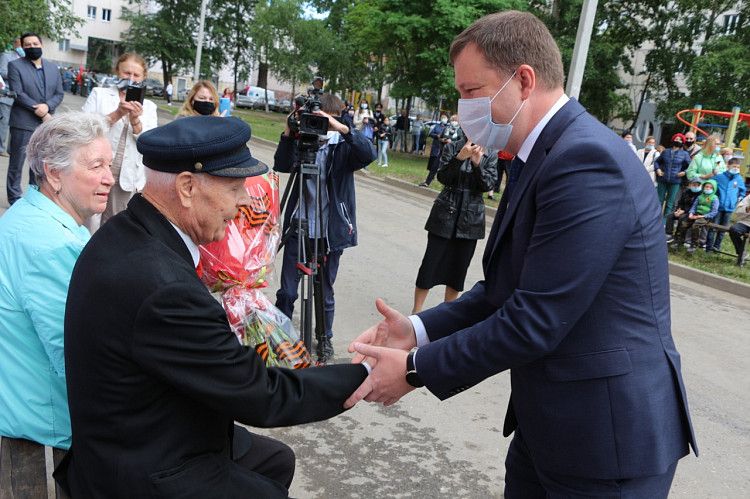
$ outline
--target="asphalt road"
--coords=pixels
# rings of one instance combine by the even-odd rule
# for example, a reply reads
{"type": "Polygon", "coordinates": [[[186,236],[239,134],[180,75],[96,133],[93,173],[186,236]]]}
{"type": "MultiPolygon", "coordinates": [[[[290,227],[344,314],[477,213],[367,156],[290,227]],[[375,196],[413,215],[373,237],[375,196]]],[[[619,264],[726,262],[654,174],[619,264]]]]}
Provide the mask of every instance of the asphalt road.
{"type": "MultiPolygon", "coordinates": [[[[362,403],[343,415],[329,421],[289,428],[256,431],[282,439],[297,452],[297,471],[290,495],[301,498],[363,498],[367,497],[460,498],[502,497],[505,455],[509,441],[501,433],[509,391],[509,375],[504,372],[442,403],[424,389],[413,392],[391,408],[362,403]]],[[[682,357],[684,377],[701,455],[685,457],[678,467],[671,496],[677,498],[750,498],[750,382],[748,376],[750,305],[748,300],[673,277],[671,282],[673,334],[682,357]]],[[[357,180],[359,247],[345,250],[336,287],[337,309],[334,326],[337,362],[347,362],[346,345],[362,330],[378,320],[374,299],[380,295],[399,310],[407,312],[411,309],[414,280],[427,241],[423,226],[431,206],[425,198],[389,187],[378,181],[361,176],[357,180]]],[[[481,241],[467,278],[467,286],[481,277],[480,257],[485,245],[481,241]]],[[[271,165],[273,148],[254,143],[252,153],[271,165]]],[[[0,187],[4,187],[7,158],[0,158],[0,187]]],[[[431,292],[427,306],[439,303],[442,289],[431,292]]],[[[70,107],[80,106],[79,100],[65,98],[70,107]]],[[[4,196],[0,195],[0,214],[7,206],[4,196]]]]}

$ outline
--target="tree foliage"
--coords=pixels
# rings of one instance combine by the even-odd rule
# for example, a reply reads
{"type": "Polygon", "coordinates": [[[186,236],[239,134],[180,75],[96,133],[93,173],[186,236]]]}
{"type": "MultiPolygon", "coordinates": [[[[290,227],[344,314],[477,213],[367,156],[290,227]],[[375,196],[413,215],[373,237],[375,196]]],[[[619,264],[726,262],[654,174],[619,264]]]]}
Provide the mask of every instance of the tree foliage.
{"type": "Polygon", "coordinates": [[[187,71],[193,66],[196,48],[194,33],[199,28],[200,0],[132,0],[132,4],[135,8],[123,8],[123,19],[130,23],[129,29],[121,35],[126,49],[135,51],[144,57],[149,64],[161,61],[164,81],[169,81],[173,75],[181,71],[187,71]]]}
{"type": "Polygon", "coordinates": [[[70,2],[66,0],[1,0],[0,5],[0,48],[3,48],[15,38],[24,32],[33,32],[53,40],[58,40],[75,33],[77,28],[84,20],[74,15],[71,9],[70,2]]]}

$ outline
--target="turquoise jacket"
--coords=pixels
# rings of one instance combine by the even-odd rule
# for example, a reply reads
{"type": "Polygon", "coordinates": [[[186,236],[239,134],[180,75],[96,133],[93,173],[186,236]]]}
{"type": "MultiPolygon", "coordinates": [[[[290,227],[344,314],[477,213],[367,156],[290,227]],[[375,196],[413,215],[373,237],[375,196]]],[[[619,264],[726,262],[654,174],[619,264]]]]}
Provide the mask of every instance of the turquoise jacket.
{"type": "Polygon", "coordinates": [[[711,174],[715,171],[716,176],[726,170],[726,165],[722,156],[718,153],[714,153],[710,155],[706,155],[702,149],[692,160],[686,172],[686,178],[690,179],[696,176],[711,174]]]}
{"type": "Polygon", "coordinates": [[[62,449],[68,449],[71,441],[71,429],[68,409],[63,348],[63,324],[68,287],[73,268],[79,255],[90,236],[86,228],[77,224],[73,218],[32,186],[0,219],[0,359],[0,435],[15,438],[23,438],[62,449]]]}

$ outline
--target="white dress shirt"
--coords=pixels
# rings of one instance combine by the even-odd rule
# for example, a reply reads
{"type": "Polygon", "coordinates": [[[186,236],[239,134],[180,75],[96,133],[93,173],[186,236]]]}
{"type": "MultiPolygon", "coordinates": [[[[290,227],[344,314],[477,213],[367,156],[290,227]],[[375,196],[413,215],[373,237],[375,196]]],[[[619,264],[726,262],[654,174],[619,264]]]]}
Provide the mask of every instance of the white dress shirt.
{"type": "MultiPolygon", "coordinates": [[[[520,148],[517,157],[525,163],[527,160],[538,138],[545,127],[552,118],[569,100],[568,95],[563,94],[540,120],[525,139],[520,148]]],[[[431,342],[430,341],[423,323],[417,315],[410,315],[409,318],[413,326],[415,333],[418,348],[431,342]]],[[[416,370],[416,354],[414,360],[416,370]]]]}
{"type": "MultiPolygon", "coordinates": [[[[138,192],[142,190],[145,184],[145,168],[142,162],[142,156],[138,151],[136,145],[137,135],[132,134],[132,126],[129,131],[119,178],[120,187],[127,192],[138,192]]],[[[105,116],[109,115],[119,107],[120,102],[119,91],[115,88],[94,87],[82,108],[84,112],[99,114],[105,116]]],[[[140,118],[143,133],[157,126],[157,107],[151,100],[143,100],[143,113],[140,118]]],[[[108,133],[108,138],[112,147],[114,157],[124,126],[129,125],[128,117],[125,117],[112,124],[108,133]]]]}

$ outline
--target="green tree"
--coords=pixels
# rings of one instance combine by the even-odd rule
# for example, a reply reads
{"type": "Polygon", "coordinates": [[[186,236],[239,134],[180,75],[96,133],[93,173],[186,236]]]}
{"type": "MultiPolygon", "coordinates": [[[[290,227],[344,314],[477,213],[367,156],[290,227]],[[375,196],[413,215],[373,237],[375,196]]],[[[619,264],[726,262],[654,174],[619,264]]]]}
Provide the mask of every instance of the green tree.
{"type": "Polygon", "coordinates": [[[182,70],[187,70],[193,66],[196,49],[194,34],[199,24],[200,0],[131,0],[136,9],[123,8],[123,19],[130,23],[130,28],[122,34],[123,43],[128,50],[132,50],[143,56],[149,64],[160,61],[162,65],[164,83],[170,81],[172,76],[182,70]]]}
{"type": "Polygon", "coordinates": [[[252,41],[253,29],[256,22],[255,15],[258,0],[237,0],[220,8],[212,8],[206,24],[205,57],[202,56],[201,73],[212,74],[211,68],[220,68],[229,63],[233,69],[234,89],[238,89],[238,81],[246,79],[251,71],[254,52],[252,41]]]}
{"type": "Polygon", "coordinates": [[[693,103],[698,102],[702,104],[704,109],[712,109],[729,111],[732,107],[737,106],[746,111],[750,108],[750,84],[750,59],[748,59],[748,46],[742,41],[732,36],[715,36],[703,48],[703,54],[698,62],[692,66],[692,70],[688,78],[688,86],[690,90],[690,98],[693,103]]]}
{"type": "Polygon", "coordinates": [[[0,5],[0,48],[4,48],[8,44],[12,42],[14,38],[25,32],[30,31],[54,40],[59,40],[72,33],[77,33],[76,29],[84,20],[74,15],[71,9],[71,3],[67,0],[1,0],[0,5]]]}

